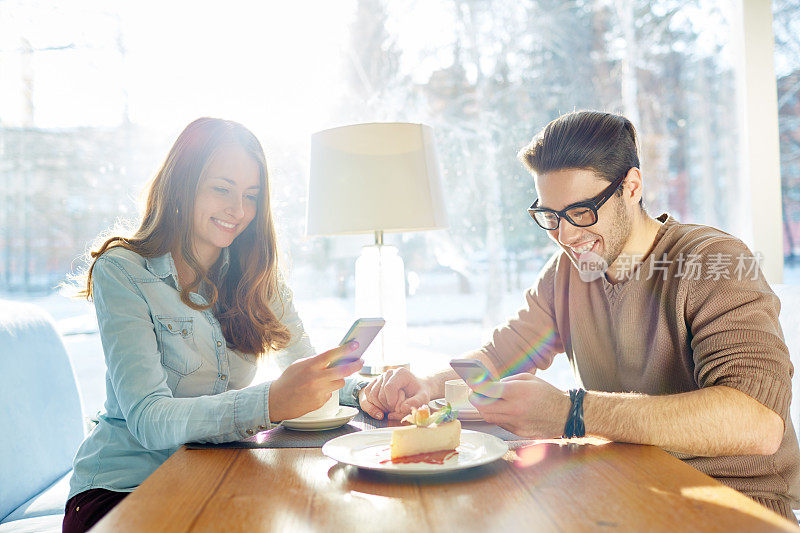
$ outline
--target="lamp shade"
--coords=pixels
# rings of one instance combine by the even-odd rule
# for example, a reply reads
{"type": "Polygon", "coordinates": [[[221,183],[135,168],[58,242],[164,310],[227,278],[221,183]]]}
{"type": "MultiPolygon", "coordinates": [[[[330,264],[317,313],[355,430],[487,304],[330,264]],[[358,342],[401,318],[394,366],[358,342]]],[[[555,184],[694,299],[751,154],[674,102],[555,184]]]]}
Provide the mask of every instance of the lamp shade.
{"type": "Polygon", "coordinates": [[[446,215],[444,208],[439,166],[435,151],[432,128],[421,124],[403,123],[366,123],[330,129],[313,134],[311,140],[310,177],[307,208],[307,235],[318,235],[425,230],[447,228],[446,215]]]}

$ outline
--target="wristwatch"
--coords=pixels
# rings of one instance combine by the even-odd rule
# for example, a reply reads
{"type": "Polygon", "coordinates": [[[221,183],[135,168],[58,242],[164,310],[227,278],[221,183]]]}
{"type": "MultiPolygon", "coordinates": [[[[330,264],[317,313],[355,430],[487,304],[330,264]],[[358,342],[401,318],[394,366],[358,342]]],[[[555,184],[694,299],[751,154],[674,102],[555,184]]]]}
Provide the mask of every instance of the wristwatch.
{"type": "Polygon", "coordinates": [[[353,389],[352,395],[357,407],[359,406],[359,395],[362,389],[371,383],[371,381],[367,380],[365,381],[361,381],[356,384],[353,389]]]}

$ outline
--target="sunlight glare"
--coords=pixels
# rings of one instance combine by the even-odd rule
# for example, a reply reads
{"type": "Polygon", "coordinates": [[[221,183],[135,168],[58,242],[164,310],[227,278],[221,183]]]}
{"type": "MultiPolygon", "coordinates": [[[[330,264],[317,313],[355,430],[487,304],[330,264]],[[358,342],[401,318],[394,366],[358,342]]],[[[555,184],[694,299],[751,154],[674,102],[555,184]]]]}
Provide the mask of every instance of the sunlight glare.
{"type": "Polygon", "coordinates": [[[130,121],[158,132],[174,132],[198,116],[216,116],[237,120],[255,130],[266,129],[287,138],[302,138],[330,124],[342,86],[342,61],[347,59],[348,28],[353,16],[354,2],[267,3],[244,1],[223,5],[215,3],[180,1],[166,3],[147,0],[134,3],[115,2],[107,3],[65,2],[56,7],[43,3],[25,13],[35,11],[36,17],[0,16],[0,30],[4,64],[16,67],[2,72],[3,103],[0,110],[6,123],[24,122],[24,98],[22,37],[31,43],[29,67],[33,87],[34,125],[41,127],[115,126],[121,123],[127,111],[130,121]]]}

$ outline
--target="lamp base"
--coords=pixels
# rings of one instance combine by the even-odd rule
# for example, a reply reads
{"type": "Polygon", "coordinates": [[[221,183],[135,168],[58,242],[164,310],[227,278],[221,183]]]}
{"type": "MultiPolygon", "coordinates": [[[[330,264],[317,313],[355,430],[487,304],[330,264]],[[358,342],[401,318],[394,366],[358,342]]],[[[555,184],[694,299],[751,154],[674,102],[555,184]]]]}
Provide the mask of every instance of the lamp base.
{"type": "Polygon", "coordinates": [[[404,355],[405,349],[406,324],[405,280],[403,263],[394,246],[382,244],[364,246],[355,266],[355,314],[359,317],[383,317],[387,323],[364,354],[365,366],[361,373],[380,374],[386,367],[401,363],[406,363],[404,355]]]}

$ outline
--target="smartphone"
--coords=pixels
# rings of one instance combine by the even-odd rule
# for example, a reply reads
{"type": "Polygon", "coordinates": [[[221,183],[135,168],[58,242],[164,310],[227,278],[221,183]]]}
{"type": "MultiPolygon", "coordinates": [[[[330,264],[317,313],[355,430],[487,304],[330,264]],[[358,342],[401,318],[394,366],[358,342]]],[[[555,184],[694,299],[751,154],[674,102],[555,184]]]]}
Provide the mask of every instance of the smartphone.
{"type": "Polygon", "coordinates": [[[385,324],[385,320],[379,317],[377,318],[360,318],[355,321],[340,343],[340,346],[344,345],[355,340],[359,343],[359,347],[354,351],[332,363],[330,366],[340,366],[348,364],[360,359],[363,354],[381,330],[385,324]]]}
{"type": "Polygon", "coordinates": [[[454,370],[467,384],[473,391],[484,396],[495,398],[501,398],[502,387],[493,377],[491,373],[482,362],[476,359],[454,359],[450,361],[450,365],[454,370]]]}

